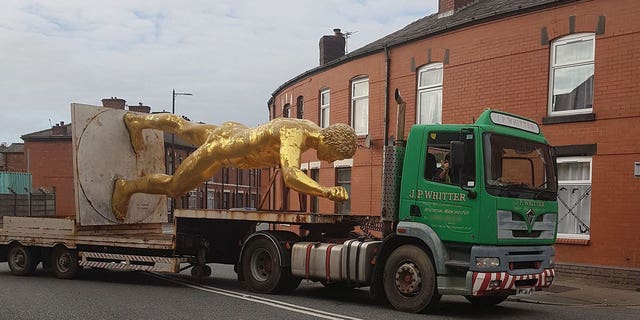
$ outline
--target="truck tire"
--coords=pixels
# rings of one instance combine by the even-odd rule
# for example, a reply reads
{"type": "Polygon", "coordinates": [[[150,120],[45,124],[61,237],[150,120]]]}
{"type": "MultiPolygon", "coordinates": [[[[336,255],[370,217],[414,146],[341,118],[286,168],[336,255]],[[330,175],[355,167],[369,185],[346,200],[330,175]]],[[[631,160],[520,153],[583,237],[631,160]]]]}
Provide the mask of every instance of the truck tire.
{"type": "Polygon", "coordinates": [[[275,293],[293,290],[299,285],[301,279],[292,276],[289,267],[282,267],[277,249],[272,241],[264,237],[260,237],[249,242],[243,250],[242,263],[242,272],[246,283],[251,290],[260,293],[275,293]]]}
{"type": "Polygon", "coordinates": [[[7,253],[8,263],[12,274],[20,276],[27,276],[33,274],[39,262],[32,248],[24,246],[20,244],[13,244],[9,249],[7,253]]]}
{"type": "Polygon", "coordinates": [[[396,310],[415,313],[424,311],[438,302],[438,295],[436,291],[436,279],[433,264],[430,258],[425,251],[418,247],[413,245],[402,245],[394,250],[390,255],[385,264],[383,275],[383,282],[384,290],[388,300],[396,310]]]}
{"type": "Polygon", "coordinates": [[[468,295],[464,297],[475,306],[480,307],[487,307],[494,306],[501,303],[502,302],[508,298],[508,295],[490,296],[470,296],[468,295]]]}
{"type": "Polygon", "coordinates": [[[51,264],[53,274],[58,278],[63,279],[71,279],[75,277],[77,273],[80,269],[78,255],[75,250],[71,250],[63,246],[58,246],[53,249],[52,253],[51,264]]]}

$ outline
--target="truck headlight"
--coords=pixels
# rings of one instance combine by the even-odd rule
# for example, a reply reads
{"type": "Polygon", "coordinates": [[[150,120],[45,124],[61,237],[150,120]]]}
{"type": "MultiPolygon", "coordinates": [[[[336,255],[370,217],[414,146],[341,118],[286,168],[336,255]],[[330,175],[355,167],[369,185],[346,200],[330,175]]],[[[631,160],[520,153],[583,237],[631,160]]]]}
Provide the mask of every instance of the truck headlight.
{"type": "Polygon", "coordinates": [[[476,266],[479,268],[495,268],[499,266],[500,264],[500,259],[496,257],[476,257],[476,266]]]}

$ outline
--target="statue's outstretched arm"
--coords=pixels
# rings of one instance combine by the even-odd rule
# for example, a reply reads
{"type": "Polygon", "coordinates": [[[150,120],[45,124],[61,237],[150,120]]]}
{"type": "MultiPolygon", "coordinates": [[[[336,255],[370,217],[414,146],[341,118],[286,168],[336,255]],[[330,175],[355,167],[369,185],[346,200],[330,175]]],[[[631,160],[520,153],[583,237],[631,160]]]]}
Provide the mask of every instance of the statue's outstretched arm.
{"type": "Polygon", "coordinates": [[[284,181],[287,186],[299,192],[311,195],[324,197],[334,201],[346,201],[348,198],[348,192],[342,187],[327,187],[323,186],[305,174],[300,168],[300,161],[304,136],[302,132],[289,132],[281,136],[280,159],[282,172],[284,181]]]}

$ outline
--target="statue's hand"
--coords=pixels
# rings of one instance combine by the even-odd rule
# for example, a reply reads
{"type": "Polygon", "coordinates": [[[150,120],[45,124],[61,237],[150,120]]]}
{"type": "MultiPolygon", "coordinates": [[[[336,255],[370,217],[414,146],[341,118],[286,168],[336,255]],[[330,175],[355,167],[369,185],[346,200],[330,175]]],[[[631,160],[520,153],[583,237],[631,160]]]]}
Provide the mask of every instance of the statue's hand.
{"type": "Polygon", "coordinates": [[[327,187],[326,190],[327,195],[325,196],[330,200],[340,202],[342,202],[348,200],[349,198],[348,192],[343,187],[337,186],[335,187],[327,187]]]}

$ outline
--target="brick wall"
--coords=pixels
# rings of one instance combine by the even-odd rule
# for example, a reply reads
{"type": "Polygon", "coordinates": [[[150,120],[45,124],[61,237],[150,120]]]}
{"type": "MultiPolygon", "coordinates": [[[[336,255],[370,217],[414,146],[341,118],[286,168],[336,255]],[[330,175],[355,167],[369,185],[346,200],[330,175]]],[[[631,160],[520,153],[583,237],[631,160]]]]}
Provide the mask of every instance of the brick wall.
{"type": "MultiPolygon", "coordinates": [[[[597,144],[597,153],[592,158],[591,237],[586,245],[557,244],[557,260],[562,263],[592,264],[636,268],[640,267],[640,237],[636,227],[640,224],[640,196],[640,178],[633,178],[633,161],[640,161],[640,145],[637,138],[640,134],[640,81],[640,67],[638,63],[640,48],[640,2],[630,0],[618,1],[613,5],[603,0],[574,2],[557,7],[469,27],[390,49],[389,118],[389,134],[393,135],[397,109],[391,94],[398,88],[407,104],[406,133],[416,117],[416,69],[431,62],[443,62],[443,123],[470,123],[487,107],[522,115],[540,122],[548,115],[548,91],[550,51],[549,41],[570,34],[570,21],[574,21],[574,32],[597,32],[599,19],[605,17],[606,27],[603,34],[596,34],[594,107],[595,121],[552,124],[543,125],[542,130],[552,145],[597,144]]],[[[364,75],[368,76],[370,86],[369,109],[369,133],[372,143],[372,149],[360,148],[353,160],[351,204],[353,213],[378,215],[380,208],[381,149],[384,143],[385,56],[383,52],[378,52],[309,76],[284,88],[274,96],[275,114],[281,114],[281,107],[287,102],[294,104],[299,95],[304,96],[305,118],[318,122],[319,90],[329,89],[331,93],[331,123],[341,122],[350,123],[350,79],[364,75]]],[[[320,182],[324,185],[335,185],[334,169],[331,164],[321,163],[320,182]]],[[[322,198],[320,206],[323,211],[333,212],[333,203],[322,198]]],[[[315,161],[315,151],[303,154],[303,162],[315,161]]]]}
{"type": "Polygon", "coordinates": [[[640,269],[634,268],[613,268],[605,266],[578,264],[556,264],[556,270],[560,277],[572,277],[603,282],[615,283],[627,285],[640,286],[640,269]]]}
{"type": "Polygon", "coordinates": [[[75,216],[75,205],[71,138],[67,140],[27,141],[25,141],[25,153],[28,150],[30,157],[29,161],[32,175],[32,179],[33,189],[35,190],[41,187],[47,190],[55,188],[56,194],[56,216],[75,216]]]}
{"type": "Polygon", "coordinates": [[[24,154],[25,153],[6,153],[5,156],[5,163],[6,171],[17,172],[26,172],[26,158],[24,154]]]}

